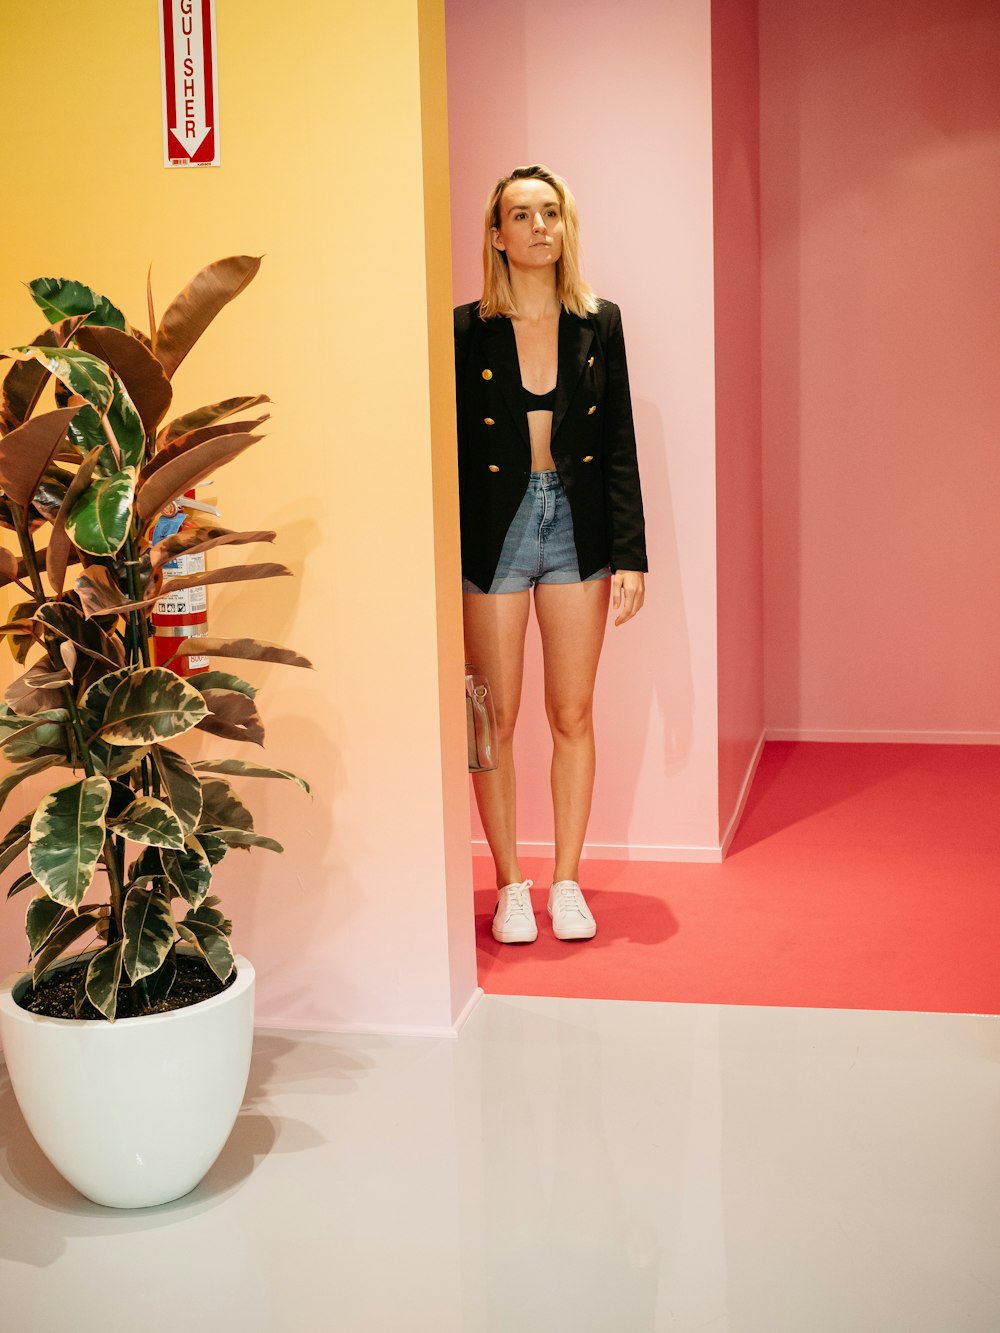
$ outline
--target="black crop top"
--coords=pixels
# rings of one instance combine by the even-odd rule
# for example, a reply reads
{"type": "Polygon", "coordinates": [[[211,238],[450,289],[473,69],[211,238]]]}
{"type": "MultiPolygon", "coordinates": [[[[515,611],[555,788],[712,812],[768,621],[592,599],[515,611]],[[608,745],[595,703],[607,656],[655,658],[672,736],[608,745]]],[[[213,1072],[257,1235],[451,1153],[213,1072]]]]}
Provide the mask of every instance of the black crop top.
{"type": "Polygon", "coordinates": [[[521,386],[524,399],[526,412],[537,411],[554,411],[556,387],[544,394],[535,394],[521,386]]]}

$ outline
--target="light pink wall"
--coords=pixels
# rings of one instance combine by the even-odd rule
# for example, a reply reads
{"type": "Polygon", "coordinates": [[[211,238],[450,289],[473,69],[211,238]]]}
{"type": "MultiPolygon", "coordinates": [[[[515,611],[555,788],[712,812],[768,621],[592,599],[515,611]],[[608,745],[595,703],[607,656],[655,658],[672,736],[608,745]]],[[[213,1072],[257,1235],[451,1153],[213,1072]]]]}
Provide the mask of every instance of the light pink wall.
{"type": "Polygon", "coordinates": [[[763,733],[763,615],[761,490],[759,138],[758,129],[758,45],[756,0],[712,0],[712,34],[715,294],[719,744],[719,817],[723,838],[732,831],[763,733]]]}
{"type": "Polygon", "coordinates": [[[769,728],[796,735],[1000,740],[998,577],[1000,573],[1000,483],[998,346],[1000,198],[1000,13],[994,0],[897,0],[889,5],[862,0],[760,0],[766,667],[766,712],[769,728]]]}
{"type": "MultiPolygon", "coordinates": [[[[597,290],[622,306],[648,524],[650,566],[646,608],[634,624],[608,633],[597,698],[599,767],[588,845],[607,854],[659,857],[702,855],[718,849],[715,573],[715,463],[711,129],[711,32],[708,0],[631,0],[625,8],[597,0],[540,5],[514,0],[495,10],[476,0],[446,0],[455,300],[471,300],[480,295],[482,215],[485,199],[496,178],[518,164],[540,160],[568,178],[580,203],[586,272],[597,290]]],[[[549,740],[542,709],[538,650],[532,634],[518,741],[519,825],[523,846],[551,842],[548,782],[549,740]]]]}

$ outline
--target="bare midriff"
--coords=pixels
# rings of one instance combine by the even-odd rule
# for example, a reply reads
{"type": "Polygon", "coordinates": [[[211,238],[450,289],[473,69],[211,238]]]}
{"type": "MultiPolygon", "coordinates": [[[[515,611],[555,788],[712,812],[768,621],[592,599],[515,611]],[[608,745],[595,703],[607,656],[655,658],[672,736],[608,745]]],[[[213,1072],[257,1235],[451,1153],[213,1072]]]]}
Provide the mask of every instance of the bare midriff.
{"type": "MultiPolygon", "coordinates": [[[[512,319],[520,369],[522,387],[532,393],[543,394],[548,392],[556,385],[558,366],[558,336],[559,316],[557,312],[536,321],[512,319]]],[[[531,471],[536,472],[556,470],[551,451],[551,441],[553,412],[544,410],[534,410],[526,413],[531,451],[531,471]]]]}

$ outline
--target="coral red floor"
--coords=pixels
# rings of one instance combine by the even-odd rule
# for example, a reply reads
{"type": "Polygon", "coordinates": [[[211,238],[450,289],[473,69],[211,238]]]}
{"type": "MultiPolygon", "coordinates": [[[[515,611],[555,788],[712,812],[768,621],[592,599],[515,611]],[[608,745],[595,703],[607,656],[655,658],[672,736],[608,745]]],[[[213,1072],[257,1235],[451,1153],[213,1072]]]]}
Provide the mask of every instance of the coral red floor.
{"type": "Polygon", "coordinates": [[[480,984],[487,993],[712,1003],[1000,1014],[1000,746],[767,743],[733,847],[722,865],[584,861],[581,881],[599,924],[595,940],[575,944],[555,941],[544,906],[552,863],[527,859],[522,870],[531,878],[540,938],[530,946],[498,946],[489,932],[495,896],[491,861],[475,860],[477,932],[480,984]]]}

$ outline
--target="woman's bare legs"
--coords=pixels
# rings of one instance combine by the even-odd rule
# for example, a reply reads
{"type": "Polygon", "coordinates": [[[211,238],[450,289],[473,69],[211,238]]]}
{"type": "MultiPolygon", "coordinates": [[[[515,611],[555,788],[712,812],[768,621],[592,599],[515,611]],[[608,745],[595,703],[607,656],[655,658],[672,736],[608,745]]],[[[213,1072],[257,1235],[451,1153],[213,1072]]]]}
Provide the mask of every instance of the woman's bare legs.
{"type": "Polygon", "coordinates": [[[543,653],[546,711],[553,739],[551,778],[555,833],[555,862],[553,880],[578,880],[580,858],[590,812],[595,770],[595,747],[592,714],[593,691],[608,613],[610,579],[570,584],[536,584],[535,609],[541,633],[543,653]]]}
{"type": "Polygon", "coordinates": [[[498,735],[499,766],[496,770],[472,775],[480,815],[496,868],[497,888],[523,881],[516,847],[516,793],[512,743],[521,695],[525,634],[529,611],[530,594],[526,592],[463,595],[463,604],[466,659],[488,678],[495,707],[498,735]]]}

